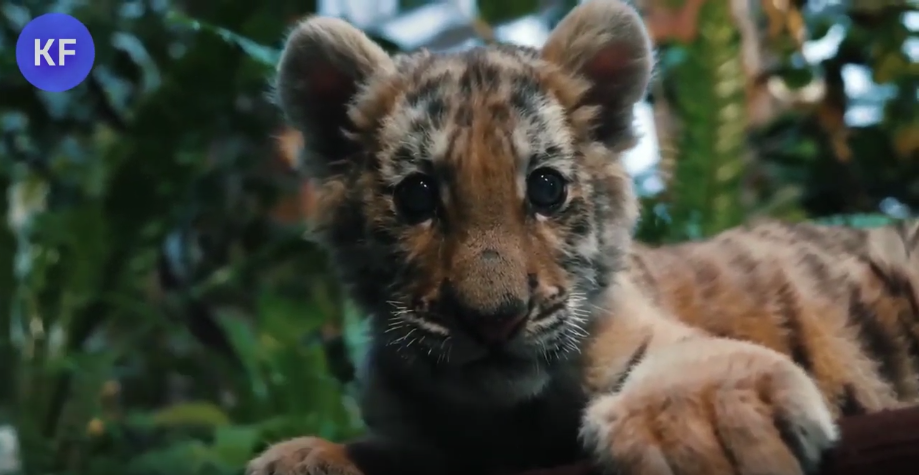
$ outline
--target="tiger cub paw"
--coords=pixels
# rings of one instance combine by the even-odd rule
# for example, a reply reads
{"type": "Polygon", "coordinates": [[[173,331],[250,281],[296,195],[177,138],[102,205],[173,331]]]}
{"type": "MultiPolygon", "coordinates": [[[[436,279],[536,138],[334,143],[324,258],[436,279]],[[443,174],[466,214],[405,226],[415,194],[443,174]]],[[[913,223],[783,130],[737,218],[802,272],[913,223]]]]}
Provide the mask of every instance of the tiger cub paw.
{"type": "Polygon", "coordinates": [[[585,413],[581,436],[602,467],[627,475],[801,475],[815,473],[826,451],[834,446],[839,437],[831,412],[814,382],[788,358],[769,349],[741,342],[716,340],[697,345],[681,344],[660,351],[638,365],[617,394],[600,396],[592,402],[585,413]]]}
{"type": "Polygon", "coordinates": [[[245,475],[361,475],[361,472],[348,456],[344,445],[333,443],[316,437],[300,437],[278,443],[270,447],[248,464],[245,475]]]}

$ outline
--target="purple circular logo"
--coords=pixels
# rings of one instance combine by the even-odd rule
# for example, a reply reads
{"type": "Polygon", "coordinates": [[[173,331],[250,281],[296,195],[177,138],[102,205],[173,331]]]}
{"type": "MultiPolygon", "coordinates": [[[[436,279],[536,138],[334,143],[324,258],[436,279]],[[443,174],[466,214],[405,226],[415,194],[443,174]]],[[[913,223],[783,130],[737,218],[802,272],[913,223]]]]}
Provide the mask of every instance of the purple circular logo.
{"type": "Polygon", "coordinates": [[[28,82],[39,89],[51,92],[60,92],[69,90],[80,84],[90,74],[95,58],[94,43],[89,31],[81,22],[72,16],[60,13],[48,13],[35,18],[27,24],[20,34],[16,46],[16,59],[19,69],[28,82]]]}

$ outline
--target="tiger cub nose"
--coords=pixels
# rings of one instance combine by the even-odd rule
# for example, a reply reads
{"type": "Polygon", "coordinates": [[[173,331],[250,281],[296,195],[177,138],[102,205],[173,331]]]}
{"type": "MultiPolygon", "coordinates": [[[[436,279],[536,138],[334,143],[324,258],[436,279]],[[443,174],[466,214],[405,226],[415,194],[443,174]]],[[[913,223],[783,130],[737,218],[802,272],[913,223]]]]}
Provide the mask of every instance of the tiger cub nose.
{"type": "Polygon", "coordinates": [[[479,342],[486,345],[493,346],[503,344],[513,339],[523,329],[527,315],[527,306],[525,301],[518,299],[507,299],[495,310],[486,312],[476,311],[468,308],[464,309],[458,309],[457,318],[468,334],[479,342]]]}

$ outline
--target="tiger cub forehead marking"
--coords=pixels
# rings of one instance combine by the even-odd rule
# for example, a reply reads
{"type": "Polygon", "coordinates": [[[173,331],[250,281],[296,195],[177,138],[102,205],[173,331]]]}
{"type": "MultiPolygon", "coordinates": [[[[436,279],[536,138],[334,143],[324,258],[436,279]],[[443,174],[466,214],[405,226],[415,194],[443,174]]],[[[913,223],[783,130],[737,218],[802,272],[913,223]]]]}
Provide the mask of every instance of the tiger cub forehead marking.
{"type": "Polygon", "coordinates": [[[536,55],[535,50],[512,47],[497,48],[482,48],[446,55],[421,54],[420,59],[408,64],[409,70],[398,73],[406,79],[404,87],[391,112],[382,122],[378,136],[380,147],[378,155],[382,177],[388,184],[395,184],[413,172],[428,172],[430,167],[451,178],[472,163],[480,163],[481,172],[494,171],[493,167],[513,167],[521,177],[529,170],[542,166],[551,166],[570,179],[573,172],[571,161],[575,149],[565,109],[542,80],[550,66],[536,55]],[[469,150],[470,146],[478,146],[480,150],[469,150]]]}

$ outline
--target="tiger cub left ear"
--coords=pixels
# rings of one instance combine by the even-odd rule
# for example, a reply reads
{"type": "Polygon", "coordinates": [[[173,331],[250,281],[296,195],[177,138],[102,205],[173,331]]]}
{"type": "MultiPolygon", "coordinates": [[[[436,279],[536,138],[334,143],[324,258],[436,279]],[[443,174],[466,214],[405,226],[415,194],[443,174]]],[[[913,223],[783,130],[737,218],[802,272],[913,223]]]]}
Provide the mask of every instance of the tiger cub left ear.
{"type": "Polygon", "coordinates": [[[356,96],[375,74],[390,71],[394,66],[391,57],[361,30],[338,18],[312,16],[302,21],[293,29],[287,40],[278,65],[276,83],[278,104],[290,123],[303,134],[305,144],[302,162],[309,177],[322,180],[347,172],[354,164],[360,146],[347,136],[346,132],[353,129],[353,119],[349,114],[350,107],[356,96]]]}
{"type": "Polygon", "coordinates": [[[633,8],[619,0],[591,0],[576,7],[556,26],[542,49],[542,58],[568,71],[580,75],[591,83],[585,103],[598,107],[595,126],[596,139],[611,145],[623,146],[634,141],[633,122],[633,106],[643,98],[650,80],[653,64],[653,54],[651,41],[641,18],[633,8]]]}

